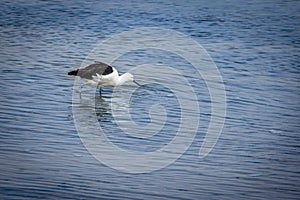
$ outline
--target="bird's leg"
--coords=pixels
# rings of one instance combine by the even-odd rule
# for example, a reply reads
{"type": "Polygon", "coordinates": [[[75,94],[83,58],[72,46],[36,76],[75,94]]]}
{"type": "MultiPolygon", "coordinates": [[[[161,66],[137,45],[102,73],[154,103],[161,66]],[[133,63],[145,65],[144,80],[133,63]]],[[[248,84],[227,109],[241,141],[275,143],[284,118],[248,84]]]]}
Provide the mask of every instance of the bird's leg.
{"type": "Polygon", "coordinates": [[[97,86],[99,89],[99,96],[102,97],[102,89],[100,84],[98,82],[97,86]]]}
{"type": "Polygon", "coordinates": [[[87,84],[84,83],[81,83],[79,87],[79,92],[80,100],[82,98],[81,95],[83,86],[87,84]]]}
{"type": "Polygon", "coordinates": [[[82,83],[81,81],[79,88],[79,92],[80,98],[81,100],[81,96],[82,90],[84,86],[90,84],[88,83],[82,83]]]}

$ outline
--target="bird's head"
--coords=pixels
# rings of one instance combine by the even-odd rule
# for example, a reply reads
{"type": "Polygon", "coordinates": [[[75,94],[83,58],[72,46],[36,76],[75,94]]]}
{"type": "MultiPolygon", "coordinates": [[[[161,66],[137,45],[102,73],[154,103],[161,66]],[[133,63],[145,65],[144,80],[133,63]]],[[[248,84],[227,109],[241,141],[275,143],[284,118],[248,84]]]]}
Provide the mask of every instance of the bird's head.
{"type": "Polygon", "coordinates": [[[139,86],[142,86],[140,84],[135,81],[133,75],[132,74],[127,72],[128,73],[126,73],[122,75],[122,80],[123,78],[124,82],[133,82],[139,86]]]}
{"type": "Polygon", "coordinates": [[[133,82],[134,80],[133,75],[132,74],[127,72],[128,73],[123,74],[125,81],[126,82],[133,82]]]}

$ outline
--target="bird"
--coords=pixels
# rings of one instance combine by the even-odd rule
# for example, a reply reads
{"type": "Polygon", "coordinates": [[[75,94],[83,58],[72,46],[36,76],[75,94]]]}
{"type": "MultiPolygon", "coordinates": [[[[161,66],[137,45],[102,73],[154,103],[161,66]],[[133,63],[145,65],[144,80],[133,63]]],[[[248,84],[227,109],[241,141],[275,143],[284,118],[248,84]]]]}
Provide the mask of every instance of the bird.
{"type": "Polygon", "coordinates": [[[133,79],[133,75],[132,74],[127,72],[119,76],[119,74],[116,68],[102,62],[96,61],[92,64],[84,68],[81,68],[74,70],[68,72],[68,75],[78,76],[83,79],[87,81],[87,83],[97,87],[99,88],[99,93],[101,97],[102,95],[102,87],[107,86],[119,86],[127,82],[133,82],[139,86],[143,86],[133,79]]]}

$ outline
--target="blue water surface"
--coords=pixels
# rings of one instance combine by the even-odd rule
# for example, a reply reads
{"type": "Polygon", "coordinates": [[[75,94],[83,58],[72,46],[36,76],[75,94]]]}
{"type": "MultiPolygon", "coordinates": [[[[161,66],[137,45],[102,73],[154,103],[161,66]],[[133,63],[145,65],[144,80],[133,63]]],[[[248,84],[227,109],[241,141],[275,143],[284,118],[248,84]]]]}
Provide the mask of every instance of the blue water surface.
{"type": "MultiPolygon", "coordinates": [[[[0,199],[182,199],[299,199],[300,193],[300,144],[299,126],[300,108],[299,104],[300,94],[299,86],[300,78],[299,54],[300,34],[300,2],[291,0],[217,1],[190,0],[186,1],[119,1],[59,1],[18,0],[14,1],[1,1],[0,12],[0,131],[0,199]],[[216,145],[209,155],[203,159],[198,157],[198,152],[208,127],[210,112],[210,97],[204,81],[200,80],[194,86],[201,108],[201,120],[197,134],[190,148],[175,162],[165,168],[149,173],[135,174],[125,173],[111,168],[96,160],[85,148],[75,128],[72,110],[72,90],[74,79],[66,75],[68,71],[79,67],[86,57],[99,42],[113,34],[141,27],[155,27],[175,30],[186,35],[204,46],[216,64],[223,78],[227,96],[227,114],[224,129],[216,145]]],[[[117,146],[133,151],[154,151],[171,141],[180,123],[180,113],[179,104],[168,89],[159,86],[151,93],[141,89],[136,90],[131,103],[137,107],[131,109],[132,118],[138,124],[148,124],[150,119],[146,107],[161,101],[169,113],[166,126],[158,136],[148,139],[133,139],[125,135],[117,128],[107,102],[118,100],[109,98],[113,89],[104,89],[105,101],[96,98],[96,107],[99,123],[106,131],[107,135],[117,146]]],[[[121,58],[115,61],[115,65],[130,64],[140,65],[154,62],[171,65],[184,70],[188,73],[193,73],[189,63],[178,58],[171,59],[172,63],[164,55],[137,51],[126,58],[121,58]]]]}

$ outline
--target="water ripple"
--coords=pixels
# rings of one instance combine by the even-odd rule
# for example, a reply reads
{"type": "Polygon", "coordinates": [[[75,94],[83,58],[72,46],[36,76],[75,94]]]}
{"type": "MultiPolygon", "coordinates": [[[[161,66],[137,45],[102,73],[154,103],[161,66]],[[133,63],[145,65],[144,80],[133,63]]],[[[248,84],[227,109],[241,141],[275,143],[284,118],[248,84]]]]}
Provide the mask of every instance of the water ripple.
{"type": "MultiPolygon", "coordinates": [[[[298,199],[300,194],[299,145],[299,55],[299,1],[255,1],[239,3],[233,0],[224,2],[180,1],[139,2],[135,1],[120,1],[108,2],[88,0],[84,2],[78,1],[3,1],[0,8],[0,88],[1,92],[0,111],[0,161],[1,165],[0,199],[189,199],[298,199]],[[181,72],[192,86],[199,100],[201,119],[197,135],[189,149],[173,164],[163,169],[150,173],[132,175],[116,171],[98,162],[84,147],[75,129],[71,108],[78,107],[84,111],[95,107],[85,107],[85,98],[81,104],[72,104],[72,94],[73,78],[66,75],[70,69],[78,68],[84,59],[98,43],[111,34],[143,26],[168,28],[179,31],[191,37],[203,45],[216,63],[223,77],[227,94],[227,115],[225,127],[219,140],[211,153],[203,159],[198,158],[198,153],[208,127],[211,111],[210,106],[211,100],[204,80],[199,79],[190,63],[173,54],[150,50],[141,50],[130,52],[114,61],[116,66],[136,66],[147,64],[171,66],[181,72]]],[[[167,144],[176,134],[180,120],[180,110],[176,96],[167,88],[161,87],[164,82],[180,84],[179,80],[166,79],[158,81],[146,90],[142,89],[136,90],[131,100],[131,110],[132,118],[138,125],[146,125],[150,123],[149,106],[158,103],[164,106],[168,112],[165,128],[158,134],[146,139],[132,137],[123,133],[116,125],[112,111],[125,109],[127,105],[122,100],[122,93],[116,94],[109,88],[104,88],[104,100],[96,96],[95,110],[100,126],[104,128],[109,139],[121,148],[136,151],[150,152],[158,149],[167,144]]],[[[124,85],[121,92],[125,93],[132,89],[132,85],[124,85]]]]}

